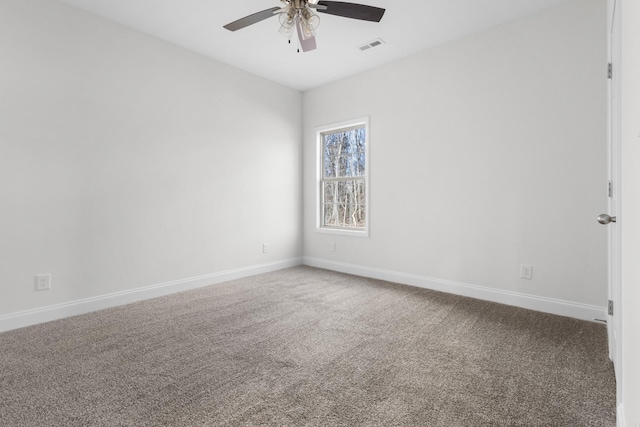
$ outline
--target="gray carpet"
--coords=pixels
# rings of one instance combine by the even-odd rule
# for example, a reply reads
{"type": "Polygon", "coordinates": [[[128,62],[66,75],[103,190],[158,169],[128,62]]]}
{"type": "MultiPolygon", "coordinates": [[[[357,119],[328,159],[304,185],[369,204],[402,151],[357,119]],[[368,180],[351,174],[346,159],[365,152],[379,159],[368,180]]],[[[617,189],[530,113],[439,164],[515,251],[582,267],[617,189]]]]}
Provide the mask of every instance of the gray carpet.
{"type": "Polygon", "coordinates": [[[606,328],[602,325],[302,266],[0,334],[0,425],[5,426],[615,426],[615,382],[611,363],[607,359],[606,328]]]}

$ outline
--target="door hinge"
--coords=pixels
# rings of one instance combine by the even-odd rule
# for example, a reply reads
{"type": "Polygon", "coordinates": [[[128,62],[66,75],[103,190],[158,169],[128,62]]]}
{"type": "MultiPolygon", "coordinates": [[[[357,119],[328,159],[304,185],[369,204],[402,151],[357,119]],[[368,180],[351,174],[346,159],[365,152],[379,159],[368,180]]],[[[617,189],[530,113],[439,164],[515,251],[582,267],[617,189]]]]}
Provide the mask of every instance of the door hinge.
{"type": "Polygon", "coordinates": [[[610,180],[608,183],[608,197],[613,197],[613,190],[612,183],[610,180]]]}
{"type": "Polygon", "coordinates": [[[609,300],[608,303],[608,315],[613,316],[614,314],[614,304],[612,300],[609,300]]]}
{"type": "Polygon", "coordinates": [[[608,69],[607,73],[608,79],[611,79],[612,77],[612,63],[608,63],[608,69]]]}

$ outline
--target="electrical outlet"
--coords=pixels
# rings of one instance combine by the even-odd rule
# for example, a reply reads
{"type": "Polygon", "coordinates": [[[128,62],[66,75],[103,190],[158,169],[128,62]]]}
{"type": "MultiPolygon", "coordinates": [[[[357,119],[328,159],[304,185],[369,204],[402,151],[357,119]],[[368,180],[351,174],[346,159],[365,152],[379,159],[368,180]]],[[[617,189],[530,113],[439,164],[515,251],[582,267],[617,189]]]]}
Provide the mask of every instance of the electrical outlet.
{"type": "Polygon", "coordinates": [[[336,243],[334,242],[332,242],[330,247],[330,251],[332,252],[336,252],[336,243]]]}
{"type": "Polygon", "coordinates": [[[51,286],[51,274],[39,274],[41,275],[36,275],[36,279],[35,288],[36,291],[49,290],[51,286]]]}
{"type": "Polygon", "coordinates": [[[521,264],[520,267],[520,277],[524,279],[532,279],[532,267],[531,265],[521,264]]]}
{"type": "Polygon", "coordinates": [[[264,254],[268,253],[268,244],[264,243],[263,244],[263,252],[264,254]]]}

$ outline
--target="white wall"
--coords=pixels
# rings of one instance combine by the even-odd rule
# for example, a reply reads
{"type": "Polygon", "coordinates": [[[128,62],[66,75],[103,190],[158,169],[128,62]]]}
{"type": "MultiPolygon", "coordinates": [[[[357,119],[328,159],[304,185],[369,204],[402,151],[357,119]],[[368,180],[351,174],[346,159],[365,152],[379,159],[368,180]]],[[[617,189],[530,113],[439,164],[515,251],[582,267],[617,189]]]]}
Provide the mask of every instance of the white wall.
{"type": "Polygon", "coordinates": [[[0,302],[0,316],[194,277],[301,258],[301,187],[300,183],[301,93],[294,91],[60,3],[43,0],[3,0],[0,4],[0,302]],[[52,273],[53,285],[51,291],[34,292],[34,274],[52,273]],[[269,243],[269,254],[262,254],[262,242],[269,243]]]}
{"type": "MultiPolygon", "coordinates": [[[[533,295],[536,302],[565,301],[603,317],[607,298],[607,255],[606,228],[597,224],[595,217],[606,210],[606,76],[602,73],[606,63],[606,3],[599,0],[578,0],[305,93],[304,99],[304,251],[306,263],[419,284],[491,298],[518,304],[518,294],[533,295]],[[328,235],[315,232],[316,141],[314,127],[368,115],[370,119],[370,238],[328,235]],[[519,264],[533,264],[533,280],[519,279],[519,264]],[[337,252],[330,252],[330,242],[337,242],[337,252]],[[465,285],[483,287],[479,294],[465,285]]],[[[394,48],[391,40],[382,48],[394,48]]]]}
{"type": "Polygon", "coordinates": [[[622,203],[620,216],[622,229],[622,344],[623,390],[619,400],[624,406],[624,420],[619,420],[619,425],[630,427],[640,427],[640,341],[639,337],[640,325],[640,185],[640,76],[640,31],[638,27],[640,20],[640,4],[635,0],[618,0],[622,13],[621,39],[622,43],[621,73],[622,83],[621,93],[622,121],[622,203]]]}

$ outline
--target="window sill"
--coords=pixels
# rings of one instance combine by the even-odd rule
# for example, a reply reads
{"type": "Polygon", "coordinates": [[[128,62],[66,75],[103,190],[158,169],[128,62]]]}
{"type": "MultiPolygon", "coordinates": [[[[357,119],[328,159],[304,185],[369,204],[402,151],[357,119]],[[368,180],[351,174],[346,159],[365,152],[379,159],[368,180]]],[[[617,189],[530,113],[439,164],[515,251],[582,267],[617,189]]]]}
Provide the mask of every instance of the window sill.
{"type": "Polygon", "coordinates": [[[316,227],[315,232],[319,233],[328,234],[348,236],[359,237],[369,237],[369,233],[368,229],[360,230],[353,230],[341,228],[320,227],[316,227]]]}

